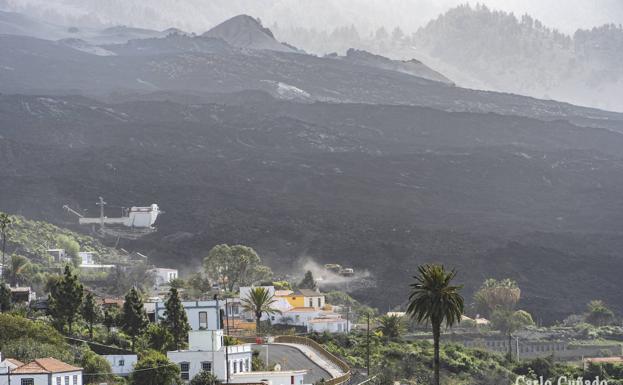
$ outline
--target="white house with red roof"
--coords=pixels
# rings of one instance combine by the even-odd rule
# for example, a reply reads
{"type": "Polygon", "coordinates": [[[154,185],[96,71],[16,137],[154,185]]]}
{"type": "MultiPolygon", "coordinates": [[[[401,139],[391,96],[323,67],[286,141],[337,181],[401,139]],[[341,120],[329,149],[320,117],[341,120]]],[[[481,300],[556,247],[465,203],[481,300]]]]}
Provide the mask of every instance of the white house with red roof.
{"type": "Polygon", "coordinates": [[[24,364],[16,360],[8,359],[3,360],[0,364],[0,385],[82,385],[82,368],[76,367],[53,358],[43,358],[24,364]],[[3,371],[3,368],[9,369],[3,371]]]}

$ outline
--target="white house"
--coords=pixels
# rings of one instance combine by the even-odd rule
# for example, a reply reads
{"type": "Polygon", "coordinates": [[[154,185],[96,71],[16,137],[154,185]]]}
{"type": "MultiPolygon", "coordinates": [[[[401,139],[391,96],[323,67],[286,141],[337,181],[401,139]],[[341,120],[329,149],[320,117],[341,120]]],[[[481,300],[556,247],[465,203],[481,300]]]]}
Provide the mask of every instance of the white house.
{"type": "Polygon", "coordinates": [[[10,385],[82,385],[82,368],[78,368],[53,358],[37,359],[29,363],[20,365],[10,370],[10,373],[2,373],[2,369],[0,369],[0,385],[8,385],[10,375],[10,385]]]}
{"type": "Polygon", "coordinates": [[[148,273],[153,275],[154,279],[154,283],[156,287],[157,287],[169,284],[173,280],[178,278],[178,269],[160,268],[154,268],[149,270],[148,269],[148,273]]]}
{"type": "Polygon", "coordinates": [[[304,304],[303,306],[307,307],[311,307],[319,309],[325,307],[325,295],[316,290],[305,289],[301,289],[297,292],[304,297],[304,304]]]}
{"type": "Polygon", "coordinates": [[[95,263],[95,253],[93,252],[84,252],[82,251],[78,253],[79,256],[81,261],[81,265],[94,265],[95,263]]]}
{"type": "Polygon", "coordinates": [[[2,358],[2,354],[0,351],[0,384],[4,384],[3,379],[3,375],[5,375],[11,370],[13,370],[20,366],[24,365],[23,363],[17,360],[8,358],[3,360],[2,358]]]}
{"type": "Polygon", "coordinates": [[[271,385],[300,385],[304,384],[304,377],[308,370],[288,370],[286,371],[276,371],[254,372],[245,372],[233,374],[230,378],[230,383],[263,383],[271,385]]]}
{"type": "MultiPolygon", "coordinates": [[[[307,370],[295,371],[252,372],[252,353],[251,344],[244,344],[225,346],[221,317],[226,302],[222,300],[213,300],[209,301],[186,301],[182,302],[192,329],[189,333],[189,346],[187,350],[167,351],[167,357],[173,362],[179,365],[181,378],[184,381],[188,381],[202,371],[209,371],[222,381],[229,379],[231,383],[254,383],[263,382],[273,385],[299,385],[303,383],[303,377],[307,370]]],[[[156,319],[160,320],[164,313],[164,304],[160,302],[154,302],[156,319]]]]}
{"type": "Polygon", "coordinates": [[[230,376],[236,373],[251,371],[251,365],[252,355],[251,344],[245,344],[230,346],[224,346],[223,335],[223,329],[220,330],[198,330],[189,332],[189,348],[185,350],[171,351],[167,352],[167,357],[173,362],[177,363],[180,367],[181,379],[185,381],[189,380],[202,371],[209,371],[214,374],[217,378],[224,380],[228,377],[226,369],[229,363],[229,372],[230,376]]]}
{"type": "Polygon", "coordinates": [[[350,322],[340,317],[321,317],[310,320],[307,325],[308,332],[317,332],[321,333],[325,332],[334,333],[345,333],[349,332],[350,326],[350,322]]]}
{"type": "Polygon", "coordinates": [[[124,377],[128,377],[132,373],[134,366],[137,362],[138,359],[136,354],[110,354],[108,355],[102,355],[109,363],[111,367],[112,373],[117,376],[124,377]]]}
{"type": "Polygon", "coordinates": [[[47,252],[53,259],[56,262],[64,262],[69,261],[72,259],[67,254],[65,249],[48,249],[47,252]]]}
{"type": "MultiPolygon", "coordinates": [[[[185,308],[191,329],[195,331],[200,330],[217,330],[222,329],[220,314],[220,310],[224,310],[225,300],[209,300],[207,301],[182,301],[182,304],[185,308]]],[[[164,318],[165,306],[164,302],[153,302],[156,322],[160,322],[160,320],[164,318]]]]}

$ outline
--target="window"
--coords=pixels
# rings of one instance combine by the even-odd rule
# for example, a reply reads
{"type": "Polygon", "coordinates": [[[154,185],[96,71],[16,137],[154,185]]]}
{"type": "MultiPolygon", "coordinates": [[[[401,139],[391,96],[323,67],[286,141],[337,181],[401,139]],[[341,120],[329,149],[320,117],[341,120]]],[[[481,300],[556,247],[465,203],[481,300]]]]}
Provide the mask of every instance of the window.
{"type": "Polygon", "coordinates": [[[318,305],[316,306],[321,307],[321,298],[318,298],[317,301],[318,305]]]}
{"type": "Polygon", "coordinates": [[[233,363],[233,373],[237,373],[238,371],[238,363],[239,362],[235,361],[233,363]]]}
{"type": "Polygon", "coordinates": [[[189,366],[190,366],[188,362],[181,362],[180,365],[181,379],[184,380],[189,380],[190,376],[189,375],[189,366]]]}
{"type": "Polygon", "coordinates": [[[34,379],[32,378],[22,378],[21,381],[21,385],[34,385],[34,379]]]}
{"type": "Polygon", "coordinates": [[[208,327],[208,319],[207,312],[203,311],[201,312],[199,312],[199,329],[207,329],[208,327]]]}
{"type": "Polygon", "coordinates": [[[56,379],[56,385],[61,385],[62,381],[61,377],[59,376],[57,376],[56,379]]]}
{"type": "Polygon", "coordinates": [[[309,300],[309,307],[313,307],[313,300],[311,297],[309,300]]]}
{"type": "Polygon", "coordinates": [[[212,368],[212,363],[206,361],[201,363],[201,367],[203,371],[211,372],[212,368]]]}
{"type": "Polygon", "coordinates": [[[119,359],[118,364],[118,366],[122,367],[125,366],[125,360],[123,359],[119,359]]]}
{"type": "Polygon", "coordinates": [[[65,376],[64,379],[65,385],[69,385],[70,384],[69,380],[70,382],[70,378],[69,376],[65,376]]]}
{"type": "Polygon", "coordinates": [[[78,385],[78,377],[77,375],[73,375],[73,385],[78,385]]]}

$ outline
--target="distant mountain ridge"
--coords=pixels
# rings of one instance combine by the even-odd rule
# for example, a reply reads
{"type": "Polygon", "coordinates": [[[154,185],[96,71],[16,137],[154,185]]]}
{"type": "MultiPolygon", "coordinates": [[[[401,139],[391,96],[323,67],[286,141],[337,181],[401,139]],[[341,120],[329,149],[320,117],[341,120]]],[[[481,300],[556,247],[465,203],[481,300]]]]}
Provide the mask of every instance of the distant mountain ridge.
{"type": "Polygon", "coordinates": [[[218,25],[201,35],[202,37],[220,38],[224,40],[229,44],[235,47],[243,48],[258,49],[287,52],[297,52],[293,48],[277,41],[270,29],[263,27],[260,21],[248,15],[238,15],[218,25]]]}
{"type": "Polygon", "coordinates": [[[431,64],[457,81],[462,86],[504,91],[544,98],[568,101],[575,104],[594,106],[611,110],[623,111],[623,48],[623,30],[620,26],[608,25],[588,31],[578,30],[572,37],[546,27],[542,23],[527,15],[517,19],[514,15],[499,11],[493,11],[484,6],[461,6],[449,11],[419,30],[414,37],[417,48],[431,64]]]}

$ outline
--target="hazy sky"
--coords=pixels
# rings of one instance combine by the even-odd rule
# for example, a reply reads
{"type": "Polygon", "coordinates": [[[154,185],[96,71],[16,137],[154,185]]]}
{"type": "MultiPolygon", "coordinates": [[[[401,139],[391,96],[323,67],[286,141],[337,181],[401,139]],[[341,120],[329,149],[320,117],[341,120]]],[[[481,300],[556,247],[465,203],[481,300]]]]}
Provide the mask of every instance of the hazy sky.
{"type": "MultiPolygon", "coordinates": [[[[0,8],[23,12],[44,18],[53,22],[70,23],[97,22],[108,24],[119,24],[164,29],[172,26],[195,32],[202,32],[229,17],[242,13],[260,17],[267,26],[277,21],[281,26],[294,25],[324,29],[353,24],[362,32],[383,26],[390,27],[399,26],[408,32],[413,31],[422,24],[449,8],[467,2],[463,0],[0,0],[0,8]]],[[[549,25],[570,33],[579,28],[586,28],[611,22],[623,24],[623,0],[480,0],[492,8],[514,12],[518,14],[528,13],[549,25]]]]}

